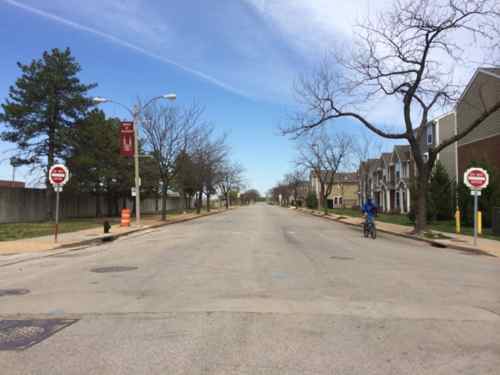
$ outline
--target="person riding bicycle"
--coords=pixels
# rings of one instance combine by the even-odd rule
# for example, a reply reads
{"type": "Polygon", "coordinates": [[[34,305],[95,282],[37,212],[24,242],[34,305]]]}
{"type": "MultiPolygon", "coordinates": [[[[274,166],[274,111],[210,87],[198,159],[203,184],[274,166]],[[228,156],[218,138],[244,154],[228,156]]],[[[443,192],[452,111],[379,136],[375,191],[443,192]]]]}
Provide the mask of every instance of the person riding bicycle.
{"type": "Polygon", "coordinates": [[[374,218],[377,212],[377,207],[370,197],[368,198],[362,208],[362,211],[366,216],[365,224],[364,222],[365,227],[369,224],[373,224],[374,222],[374,218]]]}

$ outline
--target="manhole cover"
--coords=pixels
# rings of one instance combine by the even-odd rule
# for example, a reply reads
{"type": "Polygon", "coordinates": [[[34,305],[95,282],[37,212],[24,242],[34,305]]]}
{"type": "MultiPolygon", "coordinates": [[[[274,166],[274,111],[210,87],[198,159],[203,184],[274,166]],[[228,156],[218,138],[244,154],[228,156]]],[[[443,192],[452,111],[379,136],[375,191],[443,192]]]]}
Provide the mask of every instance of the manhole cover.
{"type": "Polygon", "coordinates": [[[288,277],[288,274],[285,272],[272,272],[272,278],[277,279],[284,279],[288,277]]]}
{"type": "Polygon", "coordinates": [[[31,291],[28,289],[19,288],[15,289],[0,289],[0,297],[7,296],[15,296],[28,294],[31,291]]]}
{"type": "Polygon", "coordinates": [[[42,341],[58,331],[76,322],[78,320],[60,319],[45,319],[43,320],[0,320],[0,351],[5,350],[23,350],[32,346],[42,341]]]}
{"type": "Polygon", "coordinates": [[[128,266],[110,266],[108,267],[100,267],[91,269],[92,272],[100,273],[117,272],[122,272],[134,270],[138,269],[138,267],[128,266]]]}

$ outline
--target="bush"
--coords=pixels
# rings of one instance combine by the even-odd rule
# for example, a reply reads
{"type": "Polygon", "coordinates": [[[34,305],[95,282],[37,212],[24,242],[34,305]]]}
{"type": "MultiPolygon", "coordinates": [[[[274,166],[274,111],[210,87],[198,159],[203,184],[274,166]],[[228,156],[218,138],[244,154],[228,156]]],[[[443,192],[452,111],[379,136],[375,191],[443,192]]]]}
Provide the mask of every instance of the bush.
{"type": "Polygon", "coordinates": [[[316,209],[318,206],[318,200],[316,194],[313,192],[309,192],[306,198],[306,206],[310,209],[316,209]]]}

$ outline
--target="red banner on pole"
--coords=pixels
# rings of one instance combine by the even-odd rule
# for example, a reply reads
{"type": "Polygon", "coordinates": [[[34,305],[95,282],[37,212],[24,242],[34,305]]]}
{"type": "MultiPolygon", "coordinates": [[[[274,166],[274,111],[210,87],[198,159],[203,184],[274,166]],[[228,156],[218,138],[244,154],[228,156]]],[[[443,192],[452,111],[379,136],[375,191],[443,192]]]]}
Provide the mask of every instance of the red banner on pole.
{"type": "Polygon", "coordinates": [[[120,128],[120,153],[122,156],[126,156],[130,157],[134,155],[134,126],[133,122],[122,122],[120,128]]]}

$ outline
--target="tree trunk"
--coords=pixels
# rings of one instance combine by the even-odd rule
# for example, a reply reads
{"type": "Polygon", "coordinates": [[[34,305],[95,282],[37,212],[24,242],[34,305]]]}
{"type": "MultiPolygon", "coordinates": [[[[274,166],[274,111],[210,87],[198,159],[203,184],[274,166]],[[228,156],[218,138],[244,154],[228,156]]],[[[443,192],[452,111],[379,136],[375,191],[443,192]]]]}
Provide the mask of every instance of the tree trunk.
{"type": "Polygon", "coordinates": [[[201,213],[202,203],[202,194],[201,190],[198,194],[197,199],[197,201],[196,210],[199,215],[201,213]]]}
{"type": "Polygon", "coordinates": [[[210,212],[211,207],[210,206],[210,200],[211,194],[209,193],[206,194],[207,200],[207,212],[210,212]]]}
{"type": "Polygon", "coordinates": [[[167,212],[167,190],[165,182],[163,185],[162,183],[161,202],[161,220],[164,221],[166,220],[167,212]]]}
{"type": "Polygon", "coordinates": [[[98,218],[102,216],[101,201],[100,197],[100,193],[99,190],[97,190],[95,196],[96,201],[95,202],[95,211],[96,209],[95,216],[98,218]]]}
{"type": "Polygon", "coordinates": [[[227,191],[226,194],[226,199],[225,206],[226,204],[226,209],[229,209],[229,191],[227,191]]]}
{"type": "Polygon", "coordinates": [[[426,229],[427,225],[427,192],[428,188],[427,177],[424,175],[419,175],[417,178],[417,188],[415,194],[416,195],[415,200],[416,204],[415,211],[415,234],[421,234],[426,229]]]}

